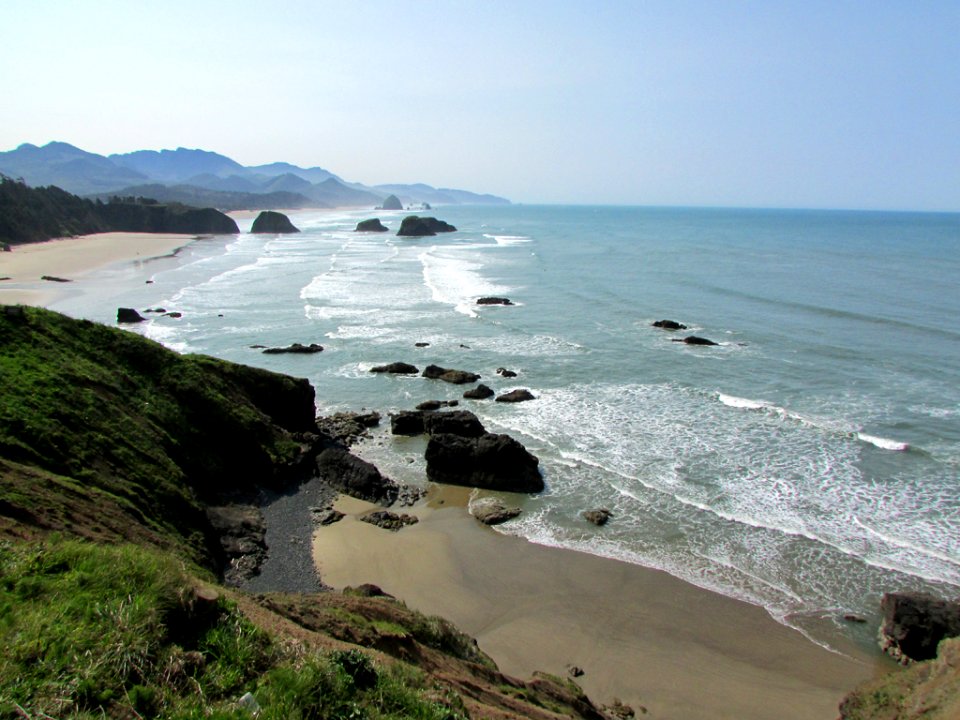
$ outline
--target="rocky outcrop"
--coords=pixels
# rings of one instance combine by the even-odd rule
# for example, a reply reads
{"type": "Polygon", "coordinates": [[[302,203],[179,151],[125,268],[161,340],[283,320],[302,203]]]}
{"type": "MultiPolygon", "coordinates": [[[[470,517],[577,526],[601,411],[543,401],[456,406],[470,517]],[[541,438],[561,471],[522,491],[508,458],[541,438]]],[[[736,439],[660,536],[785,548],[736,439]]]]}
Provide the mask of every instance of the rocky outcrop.
{"type": "Polygon", "coordinates": [[[379,510],[367,513],[359,517],[359,520],[394,532],[398,531],[404,527],[418,523],[418,518],[414,516],[406,514],[399,514],[384,510],[379,510]]]}
{"type": "Polygon", "coordinates": [[[135,323],[142,322],[146,320],[136,309],[130,308],[124,308],[120,307],[117,312],[117,323],[135,323]]]}
{"type": "Polygon", "coordinates": [[[674,342],[683,343],[688,345],[711,346],[715,346],[719,344],[703,337],[695,336],[689,336],[682,339],[675,339],[671,341],[674,342]]]}
{"type": "Polygon", "coordinates": [[[452,232],[456,231],[456,227],[433,217],[408,216],[402,220],[401,226],[397,233],[398,236],[411,236],[415,237],[428,236],[432,236],[439,233],[452,232]]]}
{"type": "Polygon", "coordinates": [[[514,304],[509,298],[501,297],[482,297],[477,299],[476,304],[481,305],[498,305],[509,306],[514,304]]]}
{"type": "Polygon", "coordinates": [[[525,449],[522,444],[507,435],[487,433],[479,437],[466,437],[450,434],[431,435],[425,454],[428,478],[435,482],[484,488],[494,490],[527,493],[543,491],[544,485],[539,469],[539,460],[525,449]]]}
{"type": "Polygon", "coordinates": [[[265,354],[312,354],[322,352],[324,348],[320,345],[315,343],[308,345],[304,345],[300,343],[293,343],[292,345],[284,347],[275,347],[267,348],[262,351],[265,354]]]}
{"type": "Polygon", "coordinates": [[[294,226],[287,216],[282,213],[271,211],[262,211],[254,221],[250,232],[256,234],[275,234],[298,233],[301,231],[294,226]]]}
{"type": "Polygon", "coordinates": [[[353,455],[343,448],[337,447],[329,447],[320,452],[315,460],[319,477],[338,490],[353,497],[388,506],[396,500],[399,492],[399,487],[394,481],[383,476],[375,466],[353,455]]]}
{"type": "Polygon", "coordinates": [[[600,508],[588,510],[583,512],[582,515],[586,520],[598,526],[602,526],[606,524],[612,515],[611,511],[605,508],[600,508]]]}
{"type": "Polygon", "coordinates": [[[316,422],[316,427],[318,431],[334,442],[348,447],[361,438],[369,436],[368,429],[379,426],[381,418],[378,412],[364,413],[340,412],[329,416],[318,418],[316,422]]]}
{"type": "Polygon", "coordinates": [[[226,561],[223,573],[226,583],[237,585],[259,573],[259,569],[266,555],[265,533],[266,529],[262,512],[256,507],[249,505],[227,505],[206,508],[206,515],[212,527],[218,536],[226,561]]]}
{"type": "Polygon", "coordinates": [[[426,367],[422,373],[422,376],[429,379],[438,379],[453,384],[468,384],[479,380],[481,375],[461,370],[444,368],[436,365],[431,364],[426,367]]]}
{"type": "Polygon", "coordinates": [[[480,400],[487,399],[494,396],[495,392],[488,386],[484,384],[480,384],[476,387],[468,390],[463,393],[463,397],[466,399],[476,399],[480,400]]]}
{"type": "Polygon", "coordinates": [[[487,525],[495,525],[500,524],[520,515],[522,511],[519,507],[509,507],[502,501],[497,498],[491,497],[479,499],[470,505],[469,512],[480,522],[487,525]]]}
{"type": "Polygon", "coordinates": [[[459,405],[459,400],[429,400],[420,403],[416,406],[416,410],[425,411],[435,411],[445,407],[455,407],[459,405]]]}
{"type": "Polygon", "coordinates": [[[887,593],[882,597],[881,606],[883,617],[880,633],[881,649],[904,664],[912,661],[933,659],[936,655],[938,645],[943,638],[960,636],[960,602],[943,600],[923,593],[887,593]]]}
{"type": "Polygon", "coordinates": [[[402,411],[395,414],[391,415],[391,431],[392,435],[413,436],[422,435],[425,431],[424,422],[425,412],[421,411],[402,411]]]}
{"type": "Polygon", "coordinates": [[[411,364],[403,362],[395,362],[384,365],[376,366],[370,369],[370,372],[377,373],[400,374],[415,374],[419,373],[419,369],[415,366],[411,364]]]}
{"type": "Polygon", "coordinates": [[[684,330],[688,329],[688,326],[672,320],[668,320],[664,319],[653,322],[651,326],[663,329],[675,331],[678,330],[684,330]]]}
{"type": "Polygon", "coordinates": [[[399,198],[395,195],[391,194],[384,199],[380,209],[387,210],[403,210],[403,205],[399,198]]]}
{"type": "Polygon", "coordinates": [[[517,376],[516,372],[503,367],[499,367],[495,370],[497,374],[505,378],[512,378],[517,376]]]}
{"type": "Polygon", "coordinates": [[[386,232],[390,229],[383,225],[379,218],[371,219],[360,221],[355,228],[355,232],[386,232]]]}
{"type": "Polygon", "coordinates": [[[463,437],[479,437],[487,432],[475,414],[465,410],[454,411],[426,413],[423,417],[425,432],[432,435],[441,434],[451,434],[463,437]]]}
{"type": "Polygon", "coordinates": [[[500,395],[496,398],[496,402],[513,403],[522,402],[536,399],[534,395],[528,390],[524,389],[517,389],[500,395]]]}

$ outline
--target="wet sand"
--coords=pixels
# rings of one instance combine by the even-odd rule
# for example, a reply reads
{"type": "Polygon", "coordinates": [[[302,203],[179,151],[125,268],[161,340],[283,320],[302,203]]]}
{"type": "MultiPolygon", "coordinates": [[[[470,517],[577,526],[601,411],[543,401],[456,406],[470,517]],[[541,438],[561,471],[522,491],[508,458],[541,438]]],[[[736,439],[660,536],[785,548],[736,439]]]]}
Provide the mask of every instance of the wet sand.
{"type": "Polygon", "coordinates": [[[480,525],[466,513],[467,490],[442,487],[427,505],[412,510],[422,521],[395,534],[354,519],[371,505],[342,496],[336,507],[349,514],[343,521],[315,531],[313,556],[325,584],[338,588],[370,581],[421,612],[445,616],[475,638],[506,673],[527,678],[535,669],[566,676],[568,664],[586,671],[577,681],[595,702],[606,703],[618,698],[636,708],[646,707],[650,717],[680,720],[712,719],[832,720],[843,695],[859,683],[889,668],[875,656],[850,647],[848,657],[823,649],[795,631],[774,621],[763,609],[694,587],[659,571],[580,553],[536,545],[480,525]]]}
{"type": "Polygon", "coordinates": [[[0,282],[0,303],[48,306],[67,291],[73,291],[83,284],[83,276],[93,271],[116,263],[141,260],[168,255],[196,239],[194,235],[111,232],[17,245],[9,252],[0,252],[0,277],[8,278],[0,282]],[[65,283],[40,279],[44,275],[70,280],[65,283]]]}

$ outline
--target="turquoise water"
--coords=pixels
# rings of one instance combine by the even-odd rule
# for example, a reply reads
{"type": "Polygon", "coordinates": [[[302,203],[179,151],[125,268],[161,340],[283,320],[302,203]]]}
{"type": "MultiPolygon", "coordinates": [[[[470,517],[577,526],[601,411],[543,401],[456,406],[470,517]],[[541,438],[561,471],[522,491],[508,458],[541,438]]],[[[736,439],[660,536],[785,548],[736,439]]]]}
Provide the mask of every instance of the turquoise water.
{"type": "MultiPolygon", "coordinates": [[[[378,376],[367,372],[375,364],[403,359],[422,367],[430,362],[479,372],[496,391],[528,387],[538,399],[514,406],[466,401],[490,429],[512,433],[540,457],[548,489],[540,497],[518,498],[526,512],[501,531],[665,570],[690,582],[764,606],[773,616],[827,644],[840,633],[870,643],[875,628],[842,622],[845,612],[874,618],[881,592],[908,588],[960,595],[960,231],[960,215],[760,210],[480,206],[438,208],[432,213],[460,228],[456,233],[421,239],[351,232],[369,212],[301,212],[290,215],[302,235],[203,239],[171,259],[101,273],[99,297],[71,297],[54,308],[110,323],[119,304],[179,310],[183,319],[157,318],[136,329],[180,351],[206,353],[309,378],[316,385],[321,411],[368,408],[390,413],[428,399],[458,398],[463,389],[419,378],[378,376]],[[677,320],[720,346],[693,347],[671,342],[676,335],[649,326],[662,317],[677,320]],[[320,342],[327,350],[315,356],[266,356],[249,346],[320,342]],[[603,530],[584,523],[578,513],[600,505],[615,513],[603,530]],[[517,305],[477,307],[481,295],[506,295],[517,305]],[[501,365],[520,373],[510,381],[494,374],[501,365]]],[[[384,434],[363,451],[401,481],[424,482],[420,444],[384,434]]],[[[402,214],[380,213],[384,223],[396,229],[402,214]]]]}

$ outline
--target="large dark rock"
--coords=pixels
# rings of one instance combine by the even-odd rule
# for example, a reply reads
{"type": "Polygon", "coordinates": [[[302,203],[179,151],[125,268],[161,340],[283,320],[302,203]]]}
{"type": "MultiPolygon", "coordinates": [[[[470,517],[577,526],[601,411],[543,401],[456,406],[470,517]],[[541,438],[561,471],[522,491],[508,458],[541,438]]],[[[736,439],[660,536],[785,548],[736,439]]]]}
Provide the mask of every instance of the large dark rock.
{"type": "Polygon", "coordinates": [[[480,379],[481,375],[461,370],[443,368],[439,366],[430,364],[422,371],[422,376],[429,379],[439,379],[452,384],[466,384],[474,382],[480,379]]]}
{"type": "Polygon", "coordinates": [[[392,480],[383,476],[375,466],[353,455],[345,449],[338,447],[329,447],[320,452],[316,459],[317,470],[321,478],[339,491],[354,497],[388,506],[396,500],[399,490],[398,485],[392,480]]]}
{"type": "Polygon", "coordinates": [[[702,337],[696,336],[689,336],[682,339],[674,339],[673,342],[681,342],[689,345],[712,346],[718,345],[718,343],[702,337]]]}
{"type": "Polygon", "coordinates": [[[381,206],[381,209],[388,210],[403,210],[403,205],[399,198],[395,195],[391,194],[385,198],[381,206]]]}
{"type": "Polygon", "coordinates": [[[528,390],[524,389],[517,389],[500,395],[496,398],[496,402],[514,403],[527,401],[536,399],[534,395],[528,390]]]}
{"type": "Polygon", "coordinates": [[[463,397],[466,399],[477,399],[481,400],[490,398],[495,394],[494,390],[485,384],[480,384],[476,387],[468,390],[463,393],[463,397]]]}
{"type": "Polygon", "coordinates": [[[266,529],[262,512],[255,506],[235,504],[223,506],[208,506],[205,511],[211,526],[218,536],[226,561],[224,576],[225,582],[235,585],[258,574],[266,555],[265,533],[266,529]]]}
{"type": "Polygon", "coordinates": [[[425,432],[424,419],[426,413],[422,411],[402,411],[391,416],[391,433],[395,435],[412,436],[420,435],[425,432]]]}
{"type": "Polygon", "coordinates": [[[428,400],[418,404],[415,409],[423,411],[433,411],[438,410],[443,407],[454,407],[459,405],[459,400],[428,400]]]}
{"type": "Polygon", "coordinates": [[[507,435],[488,433],[478,437],[466,437],[450,434],[431,435],[425,454],[428,478],[435,482],[505,491],[528,493],[542,491],[545,485],[539,471],[539,460],[525,449],[522,444],[507,435]]]}
{"type": "Polygon", "coordinates": [[[312,343],[309,345],[304,345],[300,343],[293,343],[292,345],[284,347],[273,347],[262,350],[263,354],[312,354],[322,352],[324,348],[320,344],[312,343]]]}
{"type": "Polygon", "coordinates": [[[411,364],[403,362],[395,362],[385,365],[376,366],[370,369],[370,372],[377,373],[402,374],[416,374],[420,371],[417,367],[411,364]]]}
{"type": "Polygon", "coordinates": [[[250,233],[262,234],[300,233],[300,230],[294,226],[287,216],[282,213],[271,211],[262,211],[254,221],[250,233]]]}
{"type": "Polygon", "coordinates": [[[938,645],[943,638],[960,636],[960,601],[947,601],[922,593],[886,593],[881,600],[881,610],[883,618],[880,630],[880,643],[883,650],[904,664],[910,661],[928,660],[936,657],[938,645]]]}
{"type": "Polygon", "coordinates": [[[664,319],[653,322],[651,326],[668,330],[685,330],[689,328],[685,325],[672,320],[668,320],[664,319]]]}
{"type": "Polygon", "coordinates": [[[401,226],[397,233],[398,236],[432,236],[439,233],[456,231],[456,227],[433,217],[408,216],[402,220],[401,226]]]}
{"type": "Polygon", "coordinates": [[[481,297],[475,302],[479,305],[500,305],[509,306],[514,304],[509,298],[501,297],[481,297]]]}
{"type": "Polygon", "coordinates": [[[120,307],[117,312],[117,323],[136,323],[145,321],[145,318],[140,315],[138,311],[132,308],[124,308],[120,307]]]}
{"type": "Polygon", "coordinates": [[[380,218],[371,219],[360,221],[355,228],[355,232],[387,232],[389,229],[381,223],[380,218]]]}
{"type": "Polygon", "coordinates": [[[605,508],[596,508],[598,509],[585,510],[582,514],[586,520],[598,526],[602,526],[606,524],[612,515],[611,511],[605,508]]]}
{"type": "Polygon", "coordinates": [[[427,413],[423,416],[424,428],[427,433],[432,435],[439,434],[452,434],[464,437],[480,437],[486,432],[482,424],[474,413],[464,410],[442,412],[433,412],[427,413]]]}
{"type": "Polygon", "coordinates": [[[496,373],[500,375],[505,378],[512,378],[517,376],[516,372],[503,367],[497,367],[496,373]]]}

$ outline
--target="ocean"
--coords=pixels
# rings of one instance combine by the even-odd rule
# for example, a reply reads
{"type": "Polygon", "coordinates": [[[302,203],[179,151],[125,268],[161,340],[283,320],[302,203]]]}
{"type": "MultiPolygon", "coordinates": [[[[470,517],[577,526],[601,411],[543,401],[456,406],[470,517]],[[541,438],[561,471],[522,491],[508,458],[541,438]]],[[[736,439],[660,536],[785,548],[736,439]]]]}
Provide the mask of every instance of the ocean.
{"type": "MultiPolygon", "coordinates": [[[[196,241],[172,257],[100,271],[97,294],[67,296],[52,309],[113,324],[117,306],[177,310],[182,318],[156,316],[132,329],[181,352],[203,353],[311,379],[317,390],[319,411],[410,409],[426,399],[459,399],[465,388],[414,377],[370,374],[371,366],[399,360],[475,371],[497,392],[524,387],[537,397],[519,405],[461,400],[490,430],[512,434],[540,458],[547,489],[541,496],[510,496],[525,512],[498,531],[663,570],[696,585],[763,606],[773,617],[829,647],[840,637],[872,645],[881,593],[906,589],[960,596],[960,259],[960,214],[512,205],[440,207],[429,213],[458,226],[456,233],[413,239],[394,236],[403,212],[305,211],[289,213],[301,235],[218,237],[196,241]],[[318,342],[326,349],[317,355],[265,355],[252,345],[283,345],[318,342]],[[378,215],[394,233],[353,233],[357,221],[378,215]],[[614,513],[603,529],[584,522],[580,512],[600,506],[614,513]],[[692,333],[720,343],[709,348],[671,342],[692,333]],[[650,326],[656,319],[675,319],[691,329],[674,333],[650,326]],[[477,306],[478,296],[509,296],[513,306],[477,306]],[[509,380],[496,375],[500,366],[519,373],[509,380]],[[850,614],[870,620],[864,625],[842,619],[850,614]]],[[[359,451],[398,481],[424,483],[423,440],[391,437],[387,423],[359,451]]]]}

